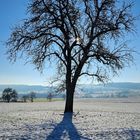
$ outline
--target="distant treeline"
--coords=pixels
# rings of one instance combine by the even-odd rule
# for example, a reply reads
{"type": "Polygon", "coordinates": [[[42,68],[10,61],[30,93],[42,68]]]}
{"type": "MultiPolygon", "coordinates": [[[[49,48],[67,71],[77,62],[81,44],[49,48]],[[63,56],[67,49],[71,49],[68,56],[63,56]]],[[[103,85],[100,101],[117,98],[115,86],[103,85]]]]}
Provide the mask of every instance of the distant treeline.
{"type": "Polygon", "coordinates": [[[55,94],[52,92],[50,92],[47,94],[44,93],[44,94],[37,93],[33,91],[30,92],[26,94],[18,94],[18,93],[15,89],[9,88],[5,88],[2,93],[1,98],[0,96],[0,101],[5,102],[9,102],[7,103],[12,102],[26,102],[28,101],[33,102],[35,98],[45,98],[49,101],[52,101],[53,98],[60,98],[60,97],[64,99],[65,99],[65,95],[63,94],[55,94]]]}
{"type": "Polygon", "coordinates": [[[20,101],[27,102],[25,101],[30,100],[32,103],[34,100],[35,97],[36,99],[36,94],[37,93],[33,92],[28,93],[30,94],[24,95],[19,99],[19,97],[18,93],[15,89],[9,88],[5,88],[2,93],[2,94],[0,98],[0,100],[4,102],[9,102],[7,103],[12,102],[16,102],[20,101]]]}

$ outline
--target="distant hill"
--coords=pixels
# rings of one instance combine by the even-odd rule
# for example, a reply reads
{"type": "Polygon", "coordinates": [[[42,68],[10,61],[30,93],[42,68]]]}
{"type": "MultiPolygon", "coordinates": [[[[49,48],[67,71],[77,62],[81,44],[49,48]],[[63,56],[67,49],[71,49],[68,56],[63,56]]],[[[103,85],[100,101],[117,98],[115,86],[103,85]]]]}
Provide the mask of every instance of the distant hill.
{"type": "Polygon", "coordinates": [[[44,98],[42,97],[46,97],[49,92],[52,91],[52,88],[47,86],[35,85],[0,85],[0,94],[2,94],[2,92],[4,89],[10,87],[8,88],[12,88],[16,90],[21,97],[23,94],[27,94],[33,91],[37,93],[37,97],[44,98]]]}
{"type": "Polygon", "coordinates": [[[6,88],[8,87],[11,88],[15,89],[20,93],[27,93],[31,91],[43,92],[48,90],[49,87],[45,86],[35,85],[28,86],[30,85],[0,85],[0,91],[2,91],[6,88]]]}
{"type": "MultiPolygon", "coordinates": [[[[76,92],[75,96],[78,97],[88,98],[94,97],[99,98],[103,97],[105,98],[112,97],[116,98],[117,97],[127,97],[140,96],[140,83],[109,83],[104,85],[102,84],[97,85],[87,84],[89,85],[85,84],[77,85],[76,92]]],[[[4,89],[8,87],[15,89],[20,95],[27,94],[32,91],[36,92],[37,93],[37,97],[46,97],[48,93],[52,92],[54,89],[54,87],[45,86],[35,85],[30,85],[32,86],[26,85],[0,85],[0,95],[4,89]]],[[[57,96],[61,96],[60,94],[57,96]]]]}
{"type": "Polygon", "coordinates": [[[79,87],[81,90],[83,92],[88,94],[88,96],[95,97],[125,97],[140,96],[140,83],[110,83],[103,85],[104,84],[94,85],[96,86],[90,85],[79,85],[79,87]]]}

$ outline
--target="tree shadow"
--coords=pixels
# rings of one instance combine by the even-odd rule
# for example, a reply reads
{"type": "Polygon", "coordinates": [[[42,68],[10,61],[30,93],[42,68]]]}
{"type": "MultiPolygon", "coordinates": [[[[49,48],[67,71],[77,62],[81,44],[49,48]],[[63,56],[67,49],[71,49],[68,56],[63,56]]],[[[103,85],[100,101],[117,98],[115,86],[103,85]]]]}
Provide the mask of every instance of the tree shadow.
{"type": "Polygon", "coordinates": [[[19,128],[5,128],[3,131],[1,128],[0,140],[15,140],[13,139],[20,140],[140,140],[140,131],[139,127],[138,129],[132,127],[128,128],[112,128],[104,130],[101,130],[99,127],[99,130],[96,130],[95,127],[91,128],[91,130],[87,129],[83,129],[82,127],[77,129],[81,131],[79,133],[76,128],[72,122],[72,115],[67,115],[65,114],[62,121],[58,124],[56,125],[53,121],[45,122],[47,123],[36,124],[30,125],[32,124],[28,124],[23,127],[19,128]],[[85,130],[87,131],[82,131],[85,130]]]}
{"type": "Polygon", "coordinates": [[[71,113],[65,113],[62,121],[58,124],[56,126],[53,130],[49,136],[47,136],[46,140],[62,140],[64,139],[75,140],[73,139],[78,140],[91,140],[91,139],[84,137],[78,133],[78,132],[72,121],[72,118],[73,114],[71,113]]]}

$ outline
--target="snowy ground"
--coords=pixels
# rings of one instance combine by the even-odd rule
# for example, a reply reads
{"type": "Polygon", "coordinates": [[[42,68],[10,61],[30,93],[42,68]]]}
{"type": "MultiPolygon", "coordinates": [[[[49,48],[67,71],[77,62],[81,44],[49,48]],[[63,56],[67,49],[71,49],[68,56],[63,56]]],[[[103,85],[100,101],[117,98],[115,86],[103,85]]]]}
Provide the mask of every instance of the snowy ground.
{"type": "Polygon", "coordinates": [[[30,103],[0,103],[0,140],[140,140],[140,99],[83,99],[81,100],[75,100],[74,105],[74,115],[72,119],[70,115],[63,115],[64,105],[63,101],[50,102],[30,103]]]}

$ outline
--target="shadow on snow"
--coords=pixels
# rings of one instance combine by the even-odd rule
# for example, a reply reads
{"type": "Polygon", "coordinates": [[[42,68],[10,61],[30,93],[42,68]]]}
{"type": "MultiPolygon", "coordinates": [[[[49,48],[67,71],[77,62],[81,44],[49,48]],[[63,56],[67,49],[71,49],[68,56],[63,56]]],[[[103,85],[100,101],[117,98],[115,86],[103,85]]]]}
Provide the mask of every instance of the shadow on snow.
{"type": "Polygon", "coordinates": [[[53,139],[58,140],[68,139],[73,140],[91,140],[91,139],[81,136],[78,132],[76,128],[72,122],[72,118],[73,114],[71,113],[65,113],[62,121],[58,124],[57,124],[49,136],[47,136],[46,140],[55,140],[53,139]]]}

